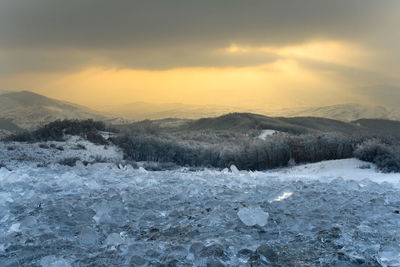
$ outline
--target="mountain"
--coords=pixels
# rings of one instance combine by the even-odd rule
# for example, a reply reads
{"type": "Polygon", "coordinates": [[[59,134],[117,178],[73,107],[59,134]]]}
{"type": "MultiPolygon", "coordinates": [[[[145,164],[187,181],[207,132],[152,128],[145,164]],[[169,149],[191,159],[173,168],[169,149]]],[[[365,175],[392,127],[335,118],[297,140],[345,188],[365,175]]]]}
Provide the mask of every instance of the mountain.
{"type": "Polygon", "coordinates": [[[277,110],[269,110],[268,107],[258,107],[248,108],[228,106],[210,105],[194,105],[178,103],[156,104],[141,102],[135,102],[133,103],[116,106],[100,107],[99,110],[114,116],[124,117],[131,120],[138,121],[147,119],[154,120],[169,118],[175,118],[196,119],[220,116],[226,114],[235,112],[261,114],[271,117],[316,117],[325,118],[349,122],[364,118],[371,119],[379,119],[400,120],[400,109],[389,108],[380,106],[371,106],[356,104],[347,104],[317,107],[301,108],[292,108],[277,110]]]}
{"type": "Polygon", "coordinates": [[[262,109],[246,109],[237,107],[214,105],[196,105],[177,103],[170,103],[160,104],[141,102],[134,102],[128,104],[104,107],[99,107],[98,110],[111,115],[116,116],[123,117],[131,120],[138,121],[149,119],[150,120],[158,120],[168,118],[173,118],[196,119],[208,117],[214,117],[233,112],[241,112],[262,113],[262,109]]]}
{"type": "Polygon", "coordinates": [[[0,128],[8,131],[15,132],[24,129],[30,130],[58,119],[85,119],[106,120],[107,117],[98,112],[85,107],[70,103],[53,99],[28,91],[21,91],[2,94],[0,96],[0,128]]]}
{"type": "Polygon", "coordinates": [[[214,118],[205,118],[194,121],[188,124],[188,128],[194,130],[202,130],[206,129],[213,130],[231,130],[236,131],[263,130],[267,129],[296,134],[316,132],[330,132],[353,133],[360,131],[361,127],[358,125],[330,119],[313,117],[295,117],[291,118],[281,117],[269,117],[262,115],[247,113],[233,113],[214,118]]]}
{"type": "Polygon", "coordinates": [[[216,117],[196,119],[192,120],[188,119],[175,119],[147,120],[124,125],[117,126],[123,131],[131,133],[151,134],[172,133],[181,133],[196,132],[200,133],[204,131],[221,132],[230,132],[246,134],[256,131],[271,130],[293,134],[315,134],[330,133],[334,132],[349,135],[377,136],[378,137],[400,137],[400,121],[387,120],[383,119],[362,119],[351,122],[347,122],[325,118],[313,117],[270,117],[258,114],[246,113],[231,113],[216,117]]]}
{"type": "Polygon", "coordinates": [[[288,109],[270,113],[267,114],[275,116],[294,117],[319,117],[332,119],[344,121],[348,122],[366,118],[367,119],[379,119],[400,120],[400,109],[381,107],[383,106],[371,106],[356,104],[344,104],[340,105],[336,105],[320,107],[312,108],[306,108],[288,109]]]}
{"type": "Polygon", "coordinates": [[[396,138],[400,138],[400,121],[389,120],[377,119],[361,119],[353,122],[353,123],[365,128],[373,129],[375,133],[380,134],[386,134],[392,137],[396,138]]]}

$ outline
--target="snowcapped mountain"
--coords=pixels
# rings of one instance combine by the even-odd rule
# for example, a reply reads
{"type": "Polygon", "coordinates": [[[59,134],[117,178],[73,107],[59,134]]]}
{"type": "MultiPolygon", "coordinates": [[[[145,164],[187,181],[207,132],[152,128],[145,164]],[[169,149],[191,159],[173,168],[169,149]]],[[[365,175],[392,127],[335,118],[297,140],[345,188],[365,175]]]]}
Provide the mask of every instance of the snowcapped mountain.
{"type": "Polygon", "coordinates": [[[197,105],[178,103],[168,103],[160,104],[141,102],[133,102],[133,103],[121,105],[113,106],[99,107],[98,110],[117,116],[124,117],[132,120],[139,121],[147,119],[154,120],[169,118],[196,119],[208,117],[214,117],[233,112],[240,112],[263,113],[263,109],[243,109],[245,108],[217,105],[197,105]]]}
{"type": "Polygon", "coordinates": [[[303,116],[320,117],[344,121],[353,121],[361,119],[381,119],[400,120],[400,109],[381,107],[383,106],[371,106],[356,104],[344,104],[340,105],[336,105],[320,107],[310,108],[306,108],[290,109],[274,112],[268,115],[279,116],[292,117],[303,116]]]}
{"type": "Polygon", "coordinates": [[[100,110],[116,116],[124,117],[128,119],[139,121],[147,119],[154,120],[169,118],[175,118],[196,119],[220,116],[225,114],[237,112],[246,113],[254,113],[274,117],[318,117],[343,121],[349,122],[361,119],[381,119],[400,120],[400,109],[391,108],[379,106],[371,106],[356,104],[345,104],[328,106],[316,107],[290,108],[278,110],[268,110],[267,107],[260,107],[248,108],[213,105],[192,105],[179,103],[171,104],[156,104],[141,102],[135,102],[133,103],[119,106],[101,107],[100,110]]]}
{"type": "Polygon", "coordinates": [[[19,129],[32,129],[38,126],[43,125],[58,119],[87,119],[91,118],[97,120],[106,120],[105,116],[98,112],[82,106],[66,102],[53,99],[28,91],[21,91],[19,92],[13,92],[0,95],[0,117],[4,123],[0,123],[0,128],[3,129],[2,125],[7,122],[8,128],[12,126],[12,129],[4,129],[10,131],[15,131],[19,129]]]}

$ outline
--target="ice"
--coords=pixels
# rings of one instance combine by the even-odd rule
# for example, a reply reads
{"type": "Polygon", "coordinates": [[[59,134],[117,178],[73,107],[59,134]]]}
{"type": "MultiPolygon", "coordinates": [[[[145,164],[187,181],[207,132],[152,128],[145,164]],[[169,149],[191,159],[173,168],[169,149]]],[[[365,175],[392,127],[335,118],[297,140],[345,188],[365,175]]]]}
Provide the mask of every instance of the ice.
{"type": "MultiPolygon", "coordinates": [[[[85,165],[79,163],[74,167],[63,166],[55,162],[62,156],[57,153],[53,159],[48,159],[49,165],[39,168],[31,162],[14,161],[10,159],[5,163],[12,168],[0,170],[0,266],[208,266],[325,266],[398,266],[400,237],[400,175],[379,173],[373,166],[367,170],[358,168],[364,163],[354,159],[322,162],[263,172],[239,171],[233,167],[222,171],[211,169],[196,171],[186,168],[155,172],[130,168],[125,162],[120,169],[115,162],[98,163],[85,165]]],[[[87,146],[84,156],[88,159],[105,148],[87,146]]],[[[23,151],[39,149],[37,144],[23,144],[23,151]]],[[[68,151],[69,144],[57,143],[65,147],[64,155],[75,155],[76,151],[68,151]]],[[[10,156],[0,151],[3,160],[10,156]]],[[[106,151],[117,151],[111,147],[106,151]]],[[[44,153],[37,158],[44,159],[44,153]]]]}
{"type": "Polygon", "coordinates": [[[238,213],[237,213],[240,219],[245,225],[249,226],[253,226],[258,225],[262,227],[266,225],[268,221],[269,215],[268,213],[263,211],[260,207],[250,208],[244,207],[239,209],[238,213]]]}
{"type": "Polygon", "coordinates": [[[399,267],[400,265],[400,246],[396,245],[384,247],[379,251],[378,258],[379,263],[384,267],[399,267]]]}
{"type": "Polygon", "coordinates": [[[94,206],[93,209],[96,213],[95,216],[93,216],[94,221],[98,224],[104,222],[110,222],[112,219],[109,214],[110,210],[110,208],[107,202],[103,201],[94,206]]]}
{"type": "Polygon", "coordinates": [[[43,258],[42,259],[40,262],[41,266],[44,267],[71,267],[71,264],[66,261],[65,259],[59,258],[55,256],[47,256],[43,258]]]}
{"type": "Polygon", "coordinates": [[[13,223],[9,229],[9,232],[20,232],[20,223],[15,223],[14,224],[13,223]]]}
{"type": "Polygon", "coordinates": [[[283,193],[274,199],[272,200],[275,201],[281,201],[293,195],[293,192],[283,192],[283,193]]]}
{"type": "Polygon", "coordinates": [[[87,227],[81,231],[78,237],[80,243],[81,242],[84,246],[89,245],[96,245],[98,241],[98,237],[96,232],[91,228],[89,227],[87,227]]]}
{"type": "Polygon", "coordinates": [[[116,246],[120,245],[124,242],[121,236],[119,236],[121,235],[117,233],[113,233],[111,234],[107,237],[106,242],[105,240],[106,245],[111,246],[116,246]]]}
{"type": "Polygon", "coordinates": [[[143,173],[147,173],[147,169],[146,171],[141,165],[139,168],[139,172],[143,173]]]}
{"type": "Polygon", "coordinates": [[[231,172],[234,174],[239,174],[239,170],[238,169],[235,165],[231,165],[230,168],[231,172]]]}
{"type": "Polygon", "coordinates": [[[32,228],[36,226],[37,222],[37,221],[36,217],[32,216],[28,216],[22,220],[21,225],[24,228],[32,228]]]}

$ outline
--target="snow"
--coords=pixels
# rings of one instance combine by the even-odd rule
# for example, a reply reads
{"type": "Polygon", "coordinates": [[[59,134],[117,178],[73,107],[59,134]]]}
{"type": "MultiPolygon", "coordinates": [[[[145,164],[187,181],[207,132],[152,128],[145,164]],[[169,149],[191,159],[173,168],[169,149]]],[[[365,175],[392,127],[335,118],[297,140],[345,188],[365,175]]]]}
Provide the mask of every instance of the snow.
{"type": "Polygon", "coordinates": [[[76,158],[83,162],[96,162],[100,161],[111,162],[117,162],[122,161],[123,156],[119,148],[111,145],[107,146],[100,145],[96,145],[82,138],[75,136],[69,136],[66,141],[57,142],[55,141],[42,142],[38,143],[16,142],[0,142],[0,163],[12,169],[20,167],[22,160],[24,164],[29,164],[31,167],[52,165],[68,158],[76,158]]]}
{"type": "Polygon", "coordinates": [[[192,171],[188,168],[166,171],[147,171],[142,168],[134,169],[120,161],[122,157],[117,148],[110,146],[105,150],[103,146],[97,146],[78,139],[72,139],[63,144],[64,151],[42,149],[36,144],[14,144],[15,150],[7,150],[9,144],[1,144],[1,157],[7,168],[0,168],[0,266],[150,266],[164,264],[183,266],[263,266],[267,265],[280,266],[399,266],[400,245],[400,174],[386,174],[378,172],[374,165],[354,159],[328,161],[260,172],[238,171],[234,169],[192,171]],[[110,162],[67,167],[56,163],[60,158],[78,155],[82,161],[90,159],[95,155],[106,155],[110,162]],[[29,153],[35,160],[16,160],[21,153],[29,153]],[[86,145],[86,150],[74,150],[75,141],[86,145]],[[43,167],[36,167],[37,162],[48,163],[43,167]],[[54,153],[53,160],[46,153],[54,153]]]}
{"type": "Polygon", "coordinates": [[[280,133],[279,131],[268,129],[264,129],[258,137],[259,138],[263,140],[265,140],[270,136],[280,133]]]}
{"type": "Polygon", "coordinates": [[[358,160],[358,159],[353,158],[351,159],[347,159],[324,161],[316,163],[294,166],[294,167],[278,169],[266,172],[269,174],[286,180],[317,180],[326,182],[330,182],[334,179],[339,178],[346,180],[354,180],[359,182],[363,180],[369,180],[378,183],[388,182],[398,186],[400,183],[400,173],[382,173],[378,171],[374,164],[358,160]]]}

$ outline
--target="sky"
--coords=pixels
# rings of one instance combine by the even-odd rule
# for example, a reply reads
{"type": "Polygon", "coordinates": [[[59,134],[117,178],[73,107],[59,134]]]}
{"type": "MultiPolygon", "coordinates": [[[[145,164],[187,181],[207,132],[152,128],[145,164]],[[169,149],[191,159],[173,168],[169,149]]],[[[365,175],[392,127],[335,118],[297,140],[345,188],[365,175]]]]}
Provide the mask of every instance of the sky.
{"type": "Polygon", "coordinates": [[[396,0],[258,0],[120,0],[116,1],[100,0],[0,0],[0,91],[30,90],[51,97],[94,107],[117,105],[133,102],[207,104],[274,109],[307,106],[321,106],[348,103],[379,105],[395,107],[400,100],[400,18],[400,1],[396,0]]]}

